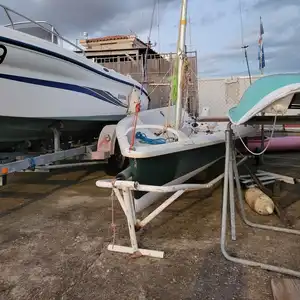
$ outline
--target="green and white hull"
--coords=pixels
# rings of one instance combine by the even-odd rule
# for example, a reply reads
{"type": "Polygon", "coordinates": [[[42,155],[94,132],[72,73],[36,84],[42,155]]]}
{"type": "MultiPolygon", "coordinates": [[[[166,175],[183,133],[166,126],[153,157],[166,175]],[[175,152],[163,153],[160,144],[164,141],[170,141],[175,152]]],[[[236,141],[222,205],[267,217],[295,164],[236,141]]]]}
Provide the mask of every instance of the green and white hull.
{"type": "MultiPolygon", "coordinates": [[[[170,183],[174,181],[181,184],[182,180],[186,181],[185,177],[191,173],[190,177],[193,177],[193,172],[215,161],[224,156],[225,150],[225,143],[215,144],[215,145],[188,150],[184,150],[179,152],[146,158],[135,159],[131,157],[130,162],[132,180],[144,184],[160,186],[170,183]]],[[[134,198],[138,200],[146,193],[134,191],[134,198]]]]}
{"type": "MultiPolygon", "coordinates": [[[[179,130],[164,127],[165,121],[165,116],[169,113],[174,113],[174,107],[149,110],[139,113],[137,121],[136,132],[140,132],[146,135],[148,140],[144,141],[136,138],[134,140],[134,148],[130,147],[134,131],[132,127],[134,116],[129,116],[118,123],[116,131],[117,137],[122,155],[129,158],[132,180],[144,184],[156,186],[171,185],[181,184],[193,177],[203,169],[221,158],[225,156],[225,137],[226,123],[199,123],[198,131],[191,133],[189,124],[183,127],[179,130]],[[168,139],[164,144],[149,144],[149,137],[153,141],[159,137],[161,138],[166,136],[175,138],[175,140],[168,139]],[[157,136],[157,132],[167,130],[163,135],[157,136]]],[[[135,210],[139,211],[153,203],[163,195],[159,193],[134,191],[135,210]]],[[[256,129],[250,126],[239,126],[239,136],[243,139],[248,136],[255,135],[256,129]]],[[[183,120],[189,120],[187,115],[184,119],[183,120]]]]}

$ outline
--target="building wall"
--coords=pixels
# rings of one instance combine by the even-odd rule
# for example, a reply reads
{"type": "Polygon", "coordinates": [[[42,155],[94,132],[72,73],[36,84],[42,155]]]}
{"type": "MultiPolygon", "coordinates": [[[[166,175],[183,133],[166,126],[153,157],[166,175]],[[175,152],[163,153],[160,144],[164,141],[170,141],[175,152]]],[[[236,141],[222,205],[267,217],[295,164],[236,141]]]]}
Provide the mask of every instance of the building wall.
{"type": "MultiPolygon", "coordinates": [[[[209,109],[209,115],[216,117],[226,117],[229,109],[238,104],[243,94],[249,86],[250,82],[248,77],[229,77],[227,78],[202,78],[198,80],[199,106],[199,112],[200,114],[204,107],[209,109]]],[[[288,110],[287,115],[300,114],[300,109],[291,109],[293,110],[288,110]]],[[[289,130],[294,131],[300,131],[298,126],[291,125],[292,128],[289,127],[289,130]]],[[[276,125],[275,130],[282,130],[284,126],[280,125],[276,125]]],[[[254,82],[262,76],[252,76],[252,82],[254,82]]],[[[273,126],[265,126],[265,129],[271,131],[273,126]]],[[[269,115],[275,115],[273,114],[266,114],[269,115]]]]}
{"type": "MultiPolygon", "coordinates": [[[[250,85],[249,77],[244,77],[239,77],[217,78],[202,78],[198,80],[199,107],[199,112],[201,112],[204,107],[209,107],[210,115],[213,116],[226,116],[229,109],[238,104],[240,99],[245,91],[250,85]]],[[[252,82],[261,77],[259,76],[252,76],[252,82]]]]}

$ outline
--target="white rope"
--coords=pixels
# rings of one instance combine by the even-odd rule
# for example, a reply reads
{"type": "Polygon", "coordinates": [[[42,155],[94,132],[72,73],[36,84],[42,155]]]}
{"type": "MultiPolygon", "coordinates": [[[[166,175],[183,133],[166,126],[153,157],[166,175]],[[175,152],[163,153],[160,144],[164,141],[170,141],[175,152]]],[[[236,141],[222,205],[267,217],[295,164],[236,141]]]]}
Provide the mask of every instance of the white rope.
{"type": "Polygon", "coordinates": [[[191,21],[190,14],[188,14],[188,18],[189,22],[188,20],[189,28],[189,37],[190,47],[190,51],[192,51],[192,30],[191,21]]]}
{"type": "Polygon", "coordinates": [[[113,180],[112,183],[113,189],[112,187],[111,196],[111,216],[112,220],[111,222],[112,238],[112,245],[115,245],[116,235],[116,231],[115,214],[114,205],[115,197],[114,188],[115,180],[113,180]]]}
{"type": "Polygon", "coordinates": [[[148,38],[148,41],[150,41],[152,31],[153,27],[154,19],[155,15],[155,11],[156,5],[157,4],[156,0],[154,0],[152,13],[150,27],[148,38]]]}
{"type": "Polygon", "coordinates": [[[155,12],[156,4],[157,4],[156,0],[154,0],[152,13],[151,18],[149,33],[148,38],[147,46],[145,54],[145,61],[143,65],[143,78],[141,91],[141,95],[142,95],[145,81],[146,81],[147,73],[147,68],[148,56],[150,45],[152,31],[153,27],[155,12]]]}
{"type": "Polygon", "coordinates": [[[161,80],[154,88],[149,94],[149,96],[155,91],[158,86],[160,86],[160,83],[162,83],[166,77],[168,75],[169,75],[170,72],[172,68],[172,63],[169,69],[162,78],[161,80]]]}
{"type": "Polygon", "coordinates": [[[238,130],[236,131],[238,136],[246,150],[250,153],[255,156],[259,156],[263,154],[268,148],[273,137],[273,135],[275,131],[277,116],[277,112],[276,110],[276,114],[274,118],[273,127],[271,133],[271,135],[267,144],[264,150],[263,149],[260,153],[256,153],[250,150],[244,142],[240,135],[239,131],[238,130]]]}
{"type": "Polygon", "coordinates": [[[159,0],[157,0],[157,36],[158,42],[157,40],[158,47],[158,51],[160,54],[160,12],[159,7],[160,9],[160,4],[159,0]]]}

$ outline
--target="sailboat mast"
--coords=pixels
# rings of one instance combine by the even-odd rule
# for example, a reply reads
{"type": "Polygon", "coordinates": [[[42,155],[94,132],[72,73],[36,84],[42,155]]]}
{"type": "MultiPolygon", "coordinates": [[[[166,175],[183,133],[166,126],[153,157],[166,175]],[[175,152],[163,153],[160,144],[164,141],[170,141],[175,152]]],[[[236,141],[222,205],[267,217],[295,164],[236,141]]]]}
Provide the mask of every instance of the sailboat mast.
{"type": "Polygon", "coordinates": [[[182,110],[182,82],[183,78],[182,77],[184,60],[185,52],[186,27],[187,21],[187,1],[189,0],[182,0],[181,14],[179,30],[179,40],[177,52],[178,60],[179,58],[178,65],[178,75],[177,73],[178,78],[177,93],[176,110],[175,129],[180,129],[182,110]]]}

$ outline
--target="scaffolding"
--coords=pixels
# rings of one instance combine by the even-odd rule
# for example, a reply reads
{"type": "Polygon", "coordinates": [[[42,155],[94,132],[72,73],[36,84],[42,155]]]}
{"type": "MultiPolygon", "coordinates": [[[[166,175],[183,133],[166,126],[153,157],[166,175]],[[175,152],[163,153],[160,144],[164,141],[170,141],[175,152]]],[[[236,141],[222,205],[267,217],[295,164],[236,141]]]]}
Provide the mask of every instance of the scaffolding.
{"type": "MultiPolygon", "coordinates": [[[[92,58],[94,61],[107,68],[115,70],[115,71],[125,75],[129,75],[139,82],[143,82],[150,95],[151,101],[151,108],[164,107],[168,105],[169,101],[171,85],[170,78],[172,76],[175,63],[176,53],[152,54],[147,55],[147,60],[145,59],[145,55],[143,54],[130,55],[125,53],[124,55],[99,57],[92,58]],[[145,83],[143,81],[143,71],[145,65],[147,71],[145,83]]],[[[197,51],[186,52],[191,74],[188,86],[188,94],[190,100],[188,104],[189,111],[194,114],[198,112],[199,103],[198,98],[197,60],[197,51]]]]}

